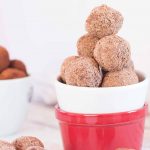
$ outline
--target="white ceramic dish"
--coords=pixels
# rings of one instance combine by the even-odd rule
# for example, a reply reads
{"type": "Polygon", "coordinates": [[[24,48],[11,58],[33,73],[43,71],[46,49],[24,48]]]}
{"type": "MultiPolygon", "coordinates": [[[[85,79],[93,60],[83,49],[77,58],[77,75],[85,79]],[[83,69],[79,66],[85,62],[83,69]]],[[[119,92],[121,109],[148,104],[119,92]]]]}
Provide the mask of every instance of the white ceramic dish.
{"type": "Polygon", "coordinates": [[[25,77],[25,78],[6,80],[0,80],[0,136],[3,136],[11,134],[17,132],[18,130],[21,126],[24,120],[27,113],[29,100],[31,96],[32,92],[32,88],[30,80],[30,77],[25,77]]]}
{"type": "Polygon", "coordinates": [[[56,83],[56,90],[59,107],[63,110],[69,112],[77,113],[90,114],[109,113],[113,113],[129,111],[134,110],[141,108],[144,104],[146,100],[147,92],[148,91],[149,79],[145,77],[144,73],[138,72],[137,73],[139,77],[140,81],[138,84],[135,84],[127,86],[117,87],[99,88],[79,87],[75,86],[67,85],[60,82],[60,78],[58,76],[56,83]]]}

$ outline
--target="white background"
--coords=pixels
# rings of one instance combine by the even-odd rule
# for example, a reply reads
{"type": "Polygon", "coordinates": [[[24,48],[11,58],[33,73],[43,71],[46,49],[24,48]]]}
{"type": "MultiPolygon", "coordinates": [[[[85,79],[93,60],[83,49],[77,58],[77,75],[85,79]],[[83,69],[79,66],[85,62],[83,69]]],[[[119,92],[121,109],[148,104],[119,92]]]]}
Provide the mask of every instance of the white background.
{"type": "Polygon", "coordinates": [[[59,68],[60,64],[64,58],[68,56],[76,53],[76,41],[81,35],[85,33],[84,27],[86,18],[89,14],[92,8],[105,2],[109,5],[121,11],[125,19],[123,27],[119,33],[123,37],[127,39],[130,43],[132,48],[132,53],[133,59],[135,63],[136,68],[141,70],[145,72],[150,76],[150,18],[150,0],[0,0],[0,43],[7,47],[9,50],[12,58],[19,58],[25,61],[28,67],[30,73],[45,82],[50,83],[52,82],[58,73],[59,68]]]}

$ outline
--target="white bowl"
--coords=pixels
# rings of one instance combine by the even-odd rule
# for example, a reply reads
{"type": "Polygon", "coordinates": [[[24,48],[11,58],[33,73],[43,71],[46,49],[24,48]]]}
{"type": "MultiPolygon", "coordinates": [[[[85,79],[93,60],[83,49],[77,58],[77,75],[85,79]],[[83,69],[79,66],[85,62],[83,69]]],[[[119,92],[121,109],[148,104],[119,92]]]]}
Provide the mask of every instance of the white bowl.
{"type": "Polygon", "coordinates": [[[32,92],[32,88],[30,80],[30,77],[25,77],[25,78],[6,80],[0,80],[0,136],[3,136],[11,134],[17,132],[23,123],[24,120],[27,113],[29,100],[31,96],[32,92]]]}
{"type": "Polygon", "coordinates": [[[145,77],[146,76],[142,73],[138,72],[137,73],[139,77],[140,81],[139,83],[127,86],[117,87],[98,88],[80,87],[68,85],[61,83],[59,76],[56,82],[56,91],[59,107],[63,110],[69,112],[77,113],[90,114],[109,113],[113,113],[129,111],[133,110],[138,109],[144,106],[145,101],[146,103],[147,90],[148,92],[149,79],[145,77]]]}

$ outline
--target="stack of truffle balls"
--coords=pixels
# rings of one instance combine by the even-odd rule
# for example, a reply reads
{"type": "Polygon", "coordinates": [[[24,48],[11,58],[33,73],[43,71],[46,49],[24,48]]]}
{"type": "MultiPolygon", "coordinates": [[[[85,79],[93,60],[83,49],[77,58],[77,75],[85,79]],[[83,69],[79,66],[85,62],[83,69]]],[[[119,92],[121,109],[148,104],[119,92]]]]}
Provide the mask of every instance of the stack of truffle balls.
{"type": "Polygon", "coordinates": [[[14,59],[16,60],[10,60],[9,54],[5,47],[0,46],[0,80],[14,79],[18,78],[22,78],[28,76],[25,64],[22,61],[18,60],[14,59]]]}
{"type": "Polygon", "coordinates": [[[116,10],[105,5],[103,5],[93,9],[88,17],[86,21],[86,28],[87,34],[83,35],[77,42],[78,56],[72,56],[65,59],[61,67],[61,78],[64,83],[75,86],[88,87],[108,87],[125,86],[138,83],[139,81],[138,77],[134,69],[134,65],[131,56],[130,46],[128,42],[120,36],[116,35],[122,26],[124,21],[122,14],[116,10]]]}
{"type": "Polygon", "coordinates": [[[45,150],[44,147],[44,145],[41,140],[35,137],[29,136],[24,136],[20,137],[16,139],[12,142],[10,144],[9,142],[0,140],[0,150],[45,150]]]}

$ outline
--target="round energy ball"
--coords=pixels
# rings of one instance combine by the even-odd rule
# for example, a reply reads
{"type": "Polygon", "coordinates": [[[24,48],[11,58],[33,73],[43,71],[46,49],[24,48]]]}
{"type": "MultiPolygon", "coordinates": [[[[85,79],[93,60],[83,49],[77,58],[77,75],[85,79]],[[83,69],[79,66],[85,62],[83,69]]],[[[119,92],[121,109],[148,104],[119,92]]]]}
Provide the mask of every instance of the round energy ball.
{"type": "Polygon", "coordinates": [[[98,66],[95,61],[91,58],[87,57],[80,57],[80,58],[74,61],[66,70],[65,74],[66,84],[77,86],[84,87],[99,87],[101,83],[102,79],[102,75],[98,66]]]}
{"type": "Polygon", "coordinates": [[[0,141],[0,150],[16,150],[14,146],[13,145],[9,143],[4,141],[0,141]]]}
{"type": "Polygon", "coordinates": [[[43,144],[38,138],[29,136],[26,136],[18,138],[13,142],[13,144],[16,148],[16,150],[28,150],[26,149],[32,146],[36,146],[44,148],[44,145],[43,144]]]}
{"type": "Polygon", "coordinates": [[[131,69],[134,70],[135,69],[134,64],[134,63],[131,59],[125,68],[131,69]]]}
{"type": "Polygon", "coordinates": [[[139,81],[137,74],[135,73],[136,72],[130,69],[122,69],[124,70],[113,72],[108,72],[103,79],[102,86],[103,87],[112,87],[125,86],[138,83],[139,81]]]}
{"type": "Polygon", "coordinates": [[[102,37],[114,34],[117,34],[121,27],[122,27],[123,21],[124,20],[122,14],[116,10],[105,5],[101,5],[103,6],[96,7],[96,8],[92,10],[91,14],[89,16],[86,21],[86,28],[87,32],[96,36],[99,38],[103,38],[102,37]]]}
{"type": "Polygon", "coordinates": [[[99,38],[95,37],[94,36],[90,34],[85,34],[87,35],[84,35],[79,39],[77,43],[78,55],[81,56],[89,57],[93,58],[93,55],[94,49],[96,45],[96,44],[99,40],[99,38]]]}
{"type": "Polygon", "coordinates": [[[0,46],[0,72],[8,67],[10,62],[9,60],[9,56],[8,52],[4,47],[0,46]]]}
{"type": "Polygon", "coordinates": [[[6,69],[2,72],[0,74],[0,80],[14,79],[18,78],[22,78],[27,76],[26,73],[20,70],[12,68],[8,68],[6,69]]]}
{"type": "Polygon", "coordinates": [[[131,59],[131,57],[130,46],[128,42],[122,38],[116,35],[110,35],[112,36],[107,36],[98,41],[94,50],[94,56],[95,60],[99,63],[99,67],[100,66],[106,71],[116,71],[121,70],[126,66],[128,65],[131,59]]]}
{"type": "Polygon", "coordinates": [[[19,70],[24,71],[26,74],[27,72],[26,67],[24,63],[20,60],[11,60],[10,63],[9,67],[11,68],[15,68],[19,70]]]}
{"type": "Polygon", "coordinates": [[[60,70],[61,78],[64,82],[66,82],[65,77],[65,72],[66,70],[72,62],[79,58],[79,56],[71,56],[66,58],[61,66],[61,72],[60,70]]]}

